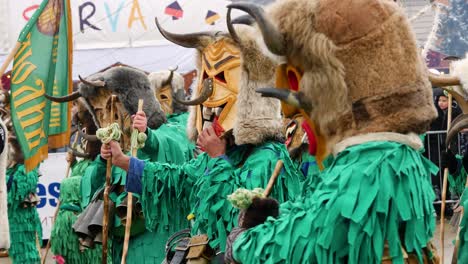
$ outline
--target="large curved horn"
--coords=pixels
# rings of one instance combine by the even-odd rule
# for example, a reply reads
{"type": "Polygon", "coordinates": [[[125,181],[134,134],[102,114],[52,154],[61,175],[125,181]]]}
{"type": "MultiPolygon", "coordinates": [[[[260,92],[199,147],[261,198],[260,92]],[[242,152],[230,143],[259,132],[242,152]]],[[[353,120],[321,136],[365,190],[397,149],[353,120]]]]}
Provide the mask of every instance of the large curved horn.
{"type": "Polygon", "coordinates": [[[44,94],[45,97],[49,100],[54,102],[63,103],[72,101],[77,99],[81,97],[82,96],[80,92],[78,91],[76,91],[68,95],[61,97],[56,97],[48,95],[49,94],[44,94]]]}
{"type": "Polygon", "coordinates": [[[231,19],[231,14],[232,8],[228,8],[226,19],[226,20],[228,31],[231,37],[234,41],[235,42],[239,44],[241,43],[241,41],[239,37],[234,28],[233,23],[231,19]]]}
{"type": "Polygon", "coordinates": [[[157,17],[155,17],[155,22],[158,29],[160,33],[161,33],[163,37],[177,45],[188,48],[195,48],[204,46],[203,43],[203,39],[208,37],[212,38],[213,34],[209,32],[203,32],[187,34],[179,34],[171,33],[163,29],[159,22],[157,17]]]}
{"type": "Polygon", "coordinates": [[[177,103],[185,105],[199,105],[206,101],[212,94],[213,92],[213,79],[209,78],[204,81],[202,90],[197,98],[187,101],[180,100],[179,98],[175,97],[173,98],[177,103]]]}
{"type": "Polygon", "coordinates": [[[174,74],[175,71],[177,71],[178,67],[177,65],[176,68],[171,68],[169,69],[170,73],[170,74],[167,79],[167,80],[164,81],[161,87],[163,87],[167,85],[171,84],[174,74]]]}
{"type": "Polygon", "coordinates": [[[453,76],[445,75],[437,75],[433,73],[429,72],[429,79],[432,85],[440,87],[449,86],[461,85],[459,78],[453,76]]]}
{"type": "Polygon", "coordinates": [[[98,80],[94,81],[90,81],[86,80],[79,75],[79,78],[82,83],[95,87],[105,87],[106,83],[104,81],[98,80]]]}
{"type": "Polygon", "coordinates": [[[466,128],[468,128],[468,114],[463,114],[454,119],[450,128],[447,134],[446,141],[446,146],[449,146],[450,142],[452,141],[454,137],[456,137],[458,133],[462,130],[466,128]]]}
{"type": "Polygon", "coordinates": [[[263,8],[257,5],[250,3],[237,3],[226,6],[229,8],[233,8],[241,10],[249,14],[254,18],[258,25],[262,33],[264,41],[269,50],[273,53],[277,55],[282,56],[286,54],[286,47],[283,35],[278,31],[276,27],[266,16],[263,8]]]}
{"type": "Polygon", "coordinates": [[[77,157],[84,158],[88,158],[89,160],[90,156],[88,153],[84,153],[80,152],[77,150],[71,147],[67,147],[68,151],[72,152],[73,155],[77,157]]]}
{"type": "Polygon", "coordinates": [[[304,111],[309,112],[312,110],[312,106],[307,102],[303,99],[305,98],[303,94],[299,92],[294,92],[290,90],[286,89],[268,88],[258,88],[260,89],[256,89],[256,92],[260,93],[262,97],[269,97],[276,98],[284,102],[297,108],[304,109],[304,111]]]}

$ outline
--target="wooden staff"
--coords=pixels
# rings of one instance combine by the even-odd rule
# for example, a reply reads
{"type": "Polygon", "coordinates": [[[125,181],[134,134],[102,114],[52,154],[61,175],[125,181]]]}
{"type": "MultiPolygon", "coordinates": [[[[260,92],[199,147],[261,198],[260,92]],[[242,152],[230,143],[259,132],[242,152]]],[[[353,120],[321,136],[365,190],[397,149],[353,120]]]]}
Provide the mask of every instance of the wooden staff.
{"type": "MultiPolygon", "coordinates": [[[[16,42],[15,46],[14,47],[5,60],[0,69],[0,78],[4,74],[7,68],[11,62],[13,60],[16,53],[19,49],[21,45],[21,42],[16,42]]],[[[1,82],[0,83],[0,88],[3,88],[1,82]]]]}
{"type": "MultiPolygon", "coordinates": [[[[133,194],[130,192],[128,192],[127,197],[127,212],[125,229],[125,233],[123,249],[122,255],[121,264],[126,264],[126,259],[128,251],[129,242],[131,231],[132,220],[133,200],[133,194]]],[[[131,153],[133,157],[137,157],[137,149],[135,144],[133,147],[132,145],[131,153]]],[[[143,99],[139,99],[138,104],[138,111],[142,111],[143,109],[143,99]]],[[[138,129],[134,129],[133,133],[138,133],[138,129]]]]}
{"type": "MultiPolygon", "coordinates": [[[[440,230],[441,252],[441,259],[443,262],[444,256],[444,236],[445,230],[444,226],[445,220],[445,216],[446,196],[447,188],[448,172],[449,174],[448,168],[445,168],[444,171],[442,195],[441,200],[442,198],[441,209],[441,221],[440,219],[441,226],[440,230]]],[[[449,92],[448,97],[448,102],[447,123],[447,135],[450,128],[452,116],[452,96],[449,92]]],[[[447,149],[449,149],[449,146],[447,146],[447,149]]]]}
{"type": "MultiPolygon", "coordinates": [[[[45,254],[42,256],[41,261],[42,264],[45,264],[46,259],[51,246],[51,236],[47,242],[45,254]]],[[[71,167],[72,161],[70,160],[67,165],[65,179],[68,178],[71,170],[71,167]]],[[[54,215],[53,222],[54,224],[59,211],[60,205],[60,200],[59,199],[54,215]]],[[[76,135],[72,144],[73,147],[75,147],[77,143],[78,137],[78,135],[76,135]]],[[[68,153],[67,154],[68,156],[68,153]]]]}
{"type": "Polygon", "coordinates": [[[267,197],[268,197],[271,192],[276,181],[283,167],[283,162],[282,160],[278,160],[276,164],[275,168],[270,178],[266,188],[265,187],[264,196],[267,197]]]}
{"type": "MultiPolygon", "coordinates": [[[[104,193],[104,213],[103,217],[102,250],[102,264],[107,264],[108,239],[109,221],[109,194],[111,178],[112,170],[112,156],[107,161],[106,173],[106,177],[104,193]]],[[[110,124],[114,123],[114,108],[116,95],[112,95],[111,100],[111,107],[110,124]]]]}

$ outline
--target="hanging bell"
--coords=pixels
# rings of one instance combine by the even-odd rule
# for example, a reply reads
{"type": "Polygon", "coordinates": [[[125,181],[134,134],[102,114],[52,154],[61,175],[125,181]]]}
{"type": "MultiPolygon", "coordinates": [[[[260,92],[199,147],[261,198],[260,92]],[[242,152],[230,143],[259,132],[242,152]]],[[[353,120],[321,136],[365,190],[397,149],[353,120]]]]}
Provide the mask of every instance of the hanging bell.
{"type": "Polygon", "coordinates": [[[38,204],[40,200],[37,194],[35,193],[30,193],[29,198],[31,199],[29,199],[31,203],[31,206],[35,206],[34,207],[38,205],[36,204],[38,204]]]}
{"type": "Polygon", "coordinates": [[[139,217],[141,218],[145,217],[143,215],[143,210],[142,205],[140,200],[138,199],[139,200],[135,203],[134,210],[134,214],[139,217]]]}
{"type": "Polygon", "coordinates": [[[88,236],[84,237],[86,238],[81,238],[79,239],[80,245],[81,245],[86,248],[93,248],[95,247],[94,240],[94,239],[88,236]]]}
{"type": "Polygon", "coordinates": [[[98,200],[94,203],[96,203],[96,210],[91,219],[87,227],[92,237],[94,237],[98,235],[96,234],[102,233],[103,227],[103,226],[104,205],[102,200],[98,200]]]}
{"type": "Polygon", "coordinates": [[[123,226],[124,224],[124,227],[126,223],[127,211],[128,197],[127,195],[117,207],[116,206],[115,212],[117,216],[120,220],[123,226]]]}
{"type": "Polygon", "coordinates": [[[94,240],[94,243],[98,244],[102,244],[102,232],[103,231],[99,232],[96,236],[94,240]]]}
{"type": "Polygon", "coordinates": [[[93,217],[98,209],[98,205],[94,202],[93,202],[80,214],[72,227],[74,231],[80,238],[84,238],[91,235],[89,231],[88,226],[93,217]]]}

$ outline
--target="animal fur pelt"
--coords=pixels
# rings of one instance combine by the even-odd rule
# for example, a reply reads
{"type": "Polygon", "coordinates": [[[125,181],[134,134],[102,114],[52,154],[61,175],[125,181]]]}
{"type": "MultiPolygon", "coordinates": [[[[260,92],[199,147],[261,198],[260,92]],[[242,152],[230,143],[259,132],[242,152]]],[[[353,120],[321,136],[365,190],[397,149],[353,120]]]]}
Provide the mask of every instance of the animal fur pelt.
{"type": "Polygon", "coordinates": [[[138,99],[144,99],[144,103],[143,110],[146,114],[148,119],[148,126],[151,128],[157,128],[166,122],[166,117],[154,95],[154,93],[149,80],[144,72],[128,67],[114,67],[104,72],[95,74],[87,78],[88,81],[104,81],[106,85],[105,87],[95,87],[81,82],[78,87],[79,91],[83,97],[90,99],[99,95],[99,89],[109,89],[112,93],[117,95],[120,101],[126,110],[131,116],[137,112],[138,104],[138,99]]]}
{"type": "Polygon", "coordinates": [[[437,114],[432,101],[432,91],[428,81],[426,65],[418,53],[413,52],[417,48],[415,39],[409,28],[404,11],[394,3],[378,2],[371,4],[365,1],[351,4],[351,0],[291,0],[289,1],[278,1],[269,8],[268,15],[288,43],[285,55],[289,58],[292,64],[300,67],[305,72],[300,84],[313,107],[311,116],[328,139],[331,145],[347,137],[362,134],[387,131],[405,134],[412,132],[417,134],[425,132],[437,114]],[[343,16],[355,18],[351,20],[338,19],[343,16]]]}
{"type": "Polygon", "coordinates": [[[7,196],[6,175],[8,147],[7,140],[8,142],[8,132],[5,125],[4,126],[3,120],[0,119],[0,126],[3,131],[5,136],[4,141],[4,146],[3,150],[0,155],[0,249],[8,249],[10,246],[9,224],[8,217],[7,196]]]}

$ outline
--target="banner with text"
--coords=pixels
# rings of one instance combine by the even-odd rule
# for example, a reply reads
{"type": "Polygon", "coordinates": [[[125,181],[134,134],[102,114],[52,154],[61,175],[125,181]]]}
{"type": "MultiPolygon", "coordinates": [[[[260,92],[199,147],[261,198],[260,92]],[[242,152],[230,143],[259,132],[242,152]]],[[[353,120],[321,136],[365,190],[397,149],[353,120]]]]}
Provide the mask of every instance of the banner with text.
{"type": "MultiPolygon", "coordinates": [[[[167,44],[156,28],[153,18],[157,17],[166,30],[182,33],[211,30],[225,30],[226,5],[233,0],[161,0],[157,1],[139,0],[73,0],[71,4],[71,11],[75,49],[88,49],[132,47],[167,44]]],[[[40,4],[41,0],[9,0],[9,36],[17,36],[18,34],[40,4]]]]}

